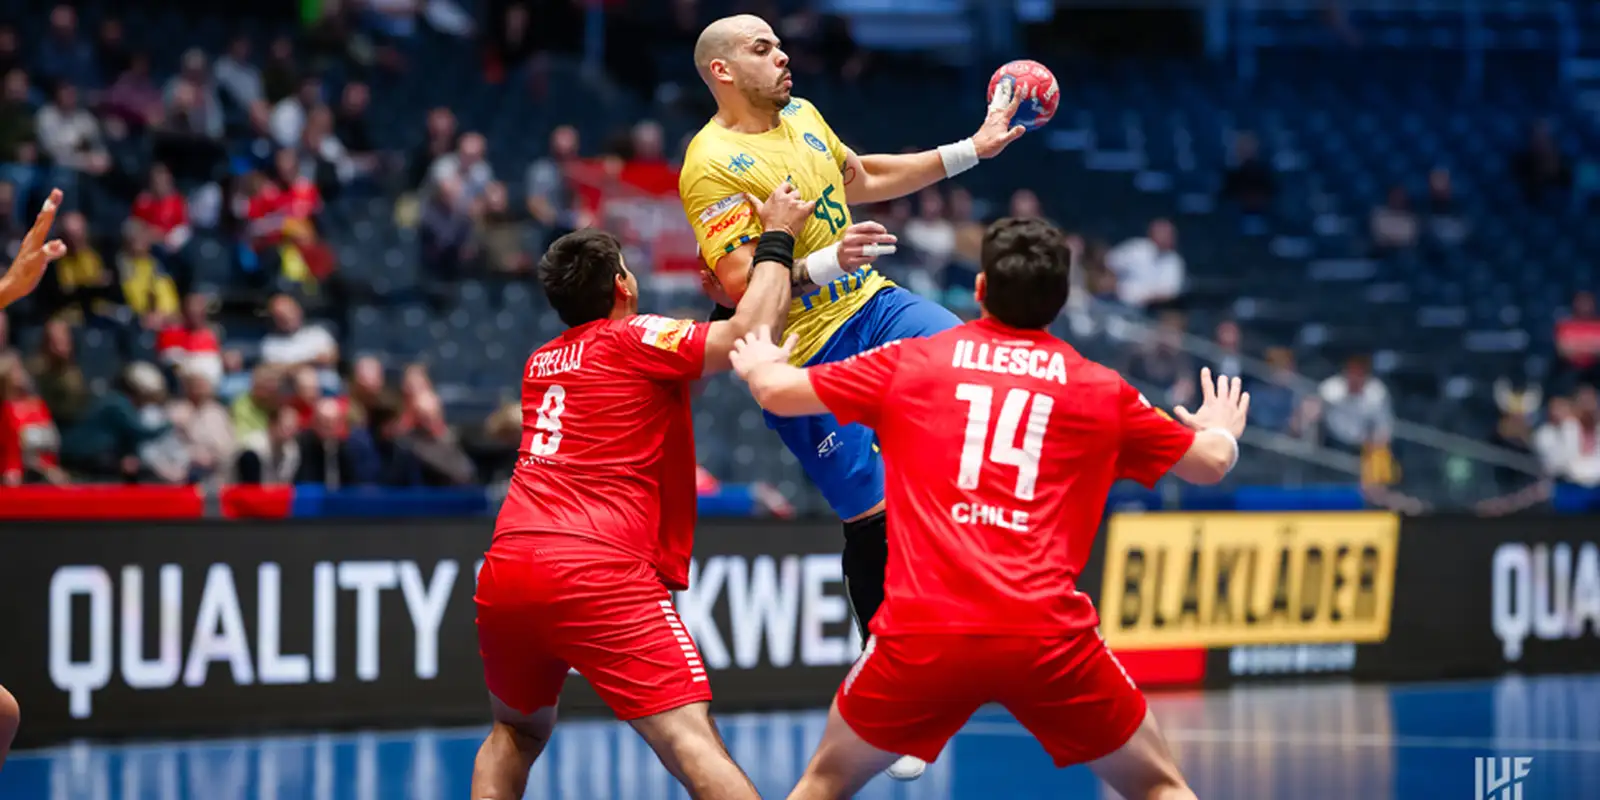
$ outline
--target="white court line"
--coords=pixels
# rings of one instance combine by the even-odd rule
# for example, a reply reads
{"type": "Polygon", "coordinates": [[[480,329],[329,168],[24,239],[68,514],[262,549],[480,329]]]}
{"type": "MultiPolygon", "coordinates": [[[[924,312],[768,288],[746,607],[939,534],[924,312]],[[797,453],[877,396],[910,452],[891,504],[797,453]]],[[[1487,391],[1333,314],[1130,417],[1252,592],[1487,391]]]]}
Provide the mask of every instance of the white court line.
{"type": "MultiPolygon", "coordinates": [[[[1600,753],[1600,741],[1561,739],[1537,739],[1395,736],[1384,734],[1352,734],[1202,729],[1175,729],[1164,727],[1163,732],[1168,741],[1178,743],[1246,744],[1277,743],[1292,746],[1334,748],[1349,747],[1411,749],[1470,749],[1551,752],[1600,753]]],[[[963,728],[958,735],[1014,737],[1031,737],[1030,733],[1019,724],[1012,722],[973,722],[963,728]]]]}

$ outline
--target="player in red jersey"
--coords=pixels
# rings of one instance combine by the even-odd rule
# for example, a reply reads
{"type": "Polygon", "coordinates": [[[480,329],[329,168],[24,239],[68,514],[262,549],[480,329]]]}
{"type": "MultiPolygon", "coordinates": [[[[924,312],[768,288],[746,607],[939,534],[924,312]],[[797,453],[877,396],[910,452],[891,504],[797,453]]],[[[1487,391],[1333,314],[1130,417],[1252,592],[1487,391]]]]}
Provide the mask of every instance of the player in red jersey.
{"type": "MultiPolygon", "coordinates": [[[[0,310],[33,291],[41,279],[48,264],[65,254],[65,245],[59,240],[46,241],[63,197],[60,189],[52,189],[33,225],[23,239],[16,256],[5,273],[0,274],[0,310]]],[[[0,685],[0,768],[4,763],[20,722],[20,710],[16,700],[4,687],[0,685]]]]}
{"type": "Polygon", "coordinates": [[[1038,739],[1058,766],[1087,762],[1112,787],[1129,798],[1192,798],[1141,695],[1100,638],[1096,610],[1074,584],[1090,552],[1113,481],[1128,478],[1150,486],[1168,472],[1195,483],[1215,483],[1233,466],[1249,402],[1235,379],[1203,377],[1205,402],[1193,415],[1179,408],[1180,425],[1155,409],[1117,373],[1084,358],[1046,330],[1068,299],[1070,254],[1063,233],[1041,220],[1007,219],[995,223],[985,235],[975,293],[983,319],[927,338],[902,340],[851,359],[801,370],[787,364],[787,353],[757,332],[736,346],[732,362],[764,409],[783,416],[829,413],[876,429],[886,462],[890,554],[885,604],[871,622],[872,637],[837,693],[823,741],[791,798],[847,798],[903,753],[931,761],[979,706],[1000,702],[1038,739]]]}
{"type": "Polygon", "coordinates": [[[619,244],[611,235],[587,228],[553,242],[540,264],[539,277],[550,303],[570,329],[532,354],[525,370],[523,392],[524,431],[519,458],[477,585],[477,627],[496,724],[477,755],[472,800],[522,798],[530,767],[552,734],[559,694],[570,667],[584,676],[619,718],[630,722],[694,798],[757,798],[755,788],[727,753],[708,712],[711,695],[704,665],[674,609],[669,590],[686,588],[696,508],[694,447],[688,383],[729,367],[729,351],[744,333],[784,324],[795,274],[794,240],[815,207],[786,182],[764,203],[749,199],[764,224],[751,285],[730,321],[703,323],[637,314],[637,283],[623,262],[619,244]]]}

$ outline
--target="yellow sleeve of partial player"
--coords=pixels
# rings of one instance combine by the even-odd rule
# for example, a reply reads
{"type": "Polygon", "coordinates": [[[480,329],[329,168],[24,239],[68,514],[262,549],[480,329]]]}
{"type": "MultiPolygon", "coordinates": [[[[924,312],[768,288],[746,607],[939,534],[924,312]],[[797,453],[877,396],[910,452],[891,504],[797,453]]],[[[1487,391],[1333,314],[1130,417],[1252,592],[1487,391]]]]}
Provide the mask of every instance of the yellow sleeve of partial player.
{"type": "Polygon", "coordinates": [[[686,217],[695,234],[700,251],[708,267],[714,268],[724,255],[732,252],[743,244],[758,239],[762,229],[752,207],[745,197],[746,188],[724,168],[724,162],[732,163],[740,154],[726,153],[698,135],[689,148],[680,174],[679,191],[686,217]]]}

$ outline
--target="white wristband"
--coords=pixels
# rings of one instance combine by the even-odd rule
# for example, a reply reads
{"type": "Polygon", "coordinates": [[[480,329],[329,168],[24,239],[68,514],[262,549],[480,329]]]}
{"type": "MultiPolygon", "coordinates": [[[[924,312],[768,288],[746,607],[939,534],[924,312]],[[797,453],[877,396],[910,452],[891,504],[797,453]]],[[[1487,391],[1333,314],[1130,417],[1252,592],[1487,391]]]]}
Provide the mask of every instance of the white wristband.
{"type": "Polygon", "coordinates": [[[980,160],[972,138],[967,138],[948,144],[939,146],[937,150],[943,164],[947,178],[954,177],[959,174],[979,165],[980,160]]]}
{"type": "Polygon", "coordinates": [[[818,286],[824,286],[846,275],[839,261],[838,254],[840,243],[836,243],[812,252],[805,257],[806,271],[812,283],[818,286]]]}
{"type": "Polygon", "coordinates": [[[1215,434],[1226,439],[1232,447],[1233,455],[1226,470],[1230,473],[1232,469],[1237,463],[1240,456],[1240,447],[1237,439],[1229,430],[1214,427],[1205,429],[1203,432],[1215,434]]]}

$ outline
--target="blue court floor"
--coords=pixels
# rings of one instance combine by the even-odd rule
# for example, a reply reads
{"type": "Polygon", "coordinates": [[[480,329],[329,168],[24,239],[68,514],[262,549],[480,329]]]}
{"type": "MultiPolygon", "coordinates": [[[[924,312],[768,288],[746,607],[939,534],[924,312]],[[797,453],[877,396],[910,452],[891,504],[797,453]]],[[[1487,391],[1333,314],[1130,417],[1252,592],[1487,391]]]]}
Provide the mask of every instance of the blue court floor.
{"type": "MultiPolygon", "coordinates": [[[[1258,687],[1230,691],[1156,696],[1152,702],[1185,771],[1201,798],[1324,800],[1404,798],[1475,798],[1475,757],[1528,757],[1520,800],[1577,800],[1600,797],[1600,675],[1389,687],[1334,684],[1258,687]]],[[[480,729],[451,729],[106,746],[84,744],[15,754],[0,776],[0,799],[20,800],[465,800],[480,729]]],[[[986,800],[1110,797],[1085,768],[1056,771],[1038,746],[1002,711],[984,711],[959,735],[921,781],[902,785],[880,778],[860,795],[864,798],[982,798],[986,800]]],[[[654,800],[685,797],[626,725],[595,721],[564,722],[533,774],[527,798],[654,800]]],[[[824,726],[822,712],[728,715],[720,723],[730,748],[766,797],[782,797],[793,786],[824,726]]]]}

